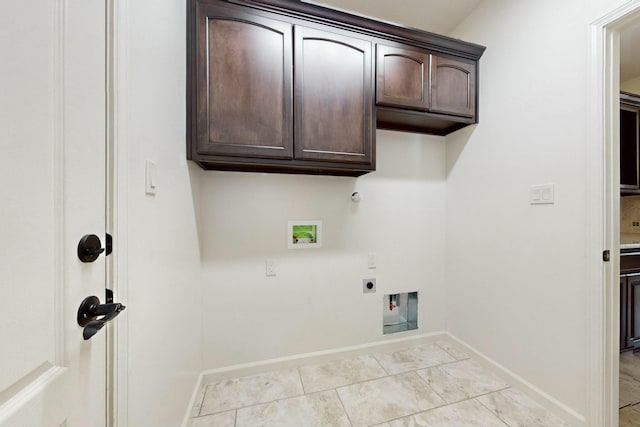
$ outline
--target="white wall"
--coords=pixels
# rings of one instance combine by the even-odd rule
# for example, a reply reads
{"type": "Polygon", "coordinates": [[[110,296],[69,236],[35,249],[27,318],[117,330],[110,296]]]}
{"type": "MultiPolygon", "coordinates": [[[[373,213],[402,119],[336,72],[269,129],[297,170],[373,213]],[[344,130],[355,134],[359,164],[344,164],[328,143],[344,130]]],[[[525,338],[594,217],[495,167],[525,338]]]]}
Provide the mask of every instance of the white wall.
{"type": "Polygon", "coordinates": [[[128,376],[128,426],[175,426],[181,423],[198,376],[202,369],[200,256],[194,204],[197,199],[198,171],[195,167],[190,173],[185,154],[185,6],[181,0],[162,1],[137,0],[117,3],[123,8],[119,23],[125,68],[120,75],[120,119],[126,141],[120,148],[128,151],[128,231],[128,294],[127,301],[129,357],[128,376]],[[144,159],[151,159],[158,165],[157,195],[145,196],[144,159]]]}
{"type": "Polygon", "coordinates": [[[636,78],[631,79],[621,83],[620,86],[620,90],[636,94],[640,94],[640,77],[636,77],[636,78]]]}
{"type": "Polygon", "coordinates": [[[445,138],[405,133],[377,131],[377,171],[359,178],[243,173],[206,171],[202,173],[201,207],[199,212],[200,236],[202,248],[204,302],[204,366],[208,369],[265,359],[382,340],[382,294],[417,290],[419,294],[419,333],[442,330],[444,326],[444,304],[445,138]],[[322,249],[287,249],[287,221],[300,219],[320,219],[324,227],[322,249]],[[364,295],[362,291],[362,278],[377,278],[377,293],[364,295]],[[274,258],[277,269],[277,277],[265,277],[266,258],[274,258]],[[378,269],[367,270],[367,255],[370,251],[377,254],[378,269]],[[349,199],[354,190],[364,195],[361,203],[356,205],[349,199]]]}
{"type": "Polygon", "coordinates": [[[615,7],[623,1],[548,0],[532,2],[500,0],[485,0],[453,34],[458,37],[488,46],[480,65],[480,123],[473,132],[465,129],[447,138],[447,226],[446,231],[447,329],[579,413],[586,414],[587,373],[586,306],[587,291],[585,287],[586,205],[584,180],[586,175],[586,87],[589,23],[615,7]],[[555,205],[529,205],[529,185],[555,182],[555,205]]]}

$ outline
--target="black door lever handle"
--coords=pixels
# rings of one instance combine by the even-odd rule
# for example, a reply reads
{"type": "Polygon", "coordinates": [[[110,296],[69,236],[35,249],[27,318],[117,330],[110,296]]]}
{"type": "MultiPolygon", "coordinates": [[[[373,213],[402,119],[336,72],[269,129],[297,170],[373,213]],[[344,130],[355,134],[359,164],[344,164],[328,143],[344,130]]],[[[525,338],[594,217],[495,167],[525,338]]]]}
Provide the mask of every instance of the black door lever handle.
{"type": "Polygon", "coordinates": [[[126,307],[120,303],[116,303],[100,304],[99,298],[95,296],[86,297],[80,305],[77,315],[77,321],[80,326],[84,328],[83,333],[84,340],[88,340],[100,330],[108,322],[112,320],[120,314],[126,307]]]}

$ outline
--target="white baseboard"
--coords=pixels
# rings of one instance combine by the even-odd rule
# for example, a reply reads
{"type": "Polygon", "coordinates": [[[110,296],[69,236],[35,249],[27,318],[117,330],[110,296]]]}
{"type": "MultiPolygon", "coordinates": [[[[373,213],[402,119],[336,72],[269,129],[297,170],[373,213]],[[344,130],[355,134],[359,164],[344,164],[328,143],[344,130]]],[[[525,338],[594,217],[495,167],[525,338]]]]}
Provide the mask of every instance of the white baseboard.
{"type": "Polygon", "coordinates": [[[322,363],[347,357],[353,357],[378,351],[389,351],[408,346],[437,340],[448,336],[446,332],[439,331],[425,334],[415,334],[408,336],[369,343],[315,352],[306,353],[237,365],[204,371],[203,376],[204,382],[209,382],[251,375],[269,370],[284,369],[301,365],[322,363]]]}
{"type": "Polygon", "coordinates": [[[444,339],[453,341],[465,349],[475,357],[477,361],[502,378],[512,386],[516,387],[541,405],[573,426],[579,427],[586,426],[585,417],[579,414],[540,389],[471,346],[449,333],[444,331],[423,334],[418,334],[364,344],[322,351],[306,353],[225,367],[203,371],[199,376],[181,427],[188,427],[189,419],[193,416],[192,412],[197,400],[202,398],[202,385],[208,383],[233,378],[237,378],[274,370],[283,369],[304,365],[322,363],[340,359],[378,352],[385,352],[413,345],[417,345],[444,339]]]}
{"type": "Polygon", "coordinates": [[[200,373],[197,378],[195,386],[184,416],[180,427],[188,427],[189,421],[195,414],[193,414],[193,409],[196,403],[196,401],[200,396],[200,392],[204,383],[203,380],[203,375],[204,374],[200,373]]]}

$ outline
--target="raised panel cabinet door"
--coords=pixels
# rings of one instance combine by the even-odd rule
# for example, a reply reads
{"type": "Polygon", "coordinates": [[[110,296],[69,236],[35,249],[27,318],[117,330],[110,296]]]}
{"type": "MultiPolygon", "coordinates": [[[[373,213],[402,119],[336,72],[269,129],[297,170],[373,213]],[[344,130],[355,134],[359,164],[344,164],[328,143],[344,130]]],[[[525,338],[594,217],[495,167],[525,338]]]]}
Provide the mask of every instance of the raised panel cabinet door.
{"type": "Polygon", "coordinates": [[[424,51],[419,51],[407,48],[393,47],[377,44],[377,53],[376,69],[377,81],[376,104],[424,110],[429,110],[429,88],[428,84],[429,62],[429,54],[424,51]]]}
{"type": "Polygon", "coordinates": [[[372,43],[370,41],[322,30],[296,26],[294,30],[295,36],[295,159],[311,160],[361,164],[368,165],[372,164],[373,158],[375,123],[373,113],[372,43]]]}
{"type": "Polygon", "coordinates": [[[627,276],[627,332],[627,347],[632,347],[636,348],[640,347],[640,275],[636,274],[627,276]]]}
{"type": "Polygon", "coordinates": [[[290,24],[250,14],[238,8],[199,4],[196,9],[197,105],[197,154],[286,159],[292,158],[293,148],[292,66],[292,28],[290,24]]]}
{"type": "Polygon", "coordinates": [[[620,187],[624,190],[640,190],[639,159],[640,121],[640,107],[636,106],[621,104],[620,111],[620,187]]]}
{"type": "Polygon", "coordinates": [[[620,276],[620,296],[619,300],[620,310],[620,350],[623,350],[627,348],[627,286],[627,280],[626,276],[620,276]]]}
{"type": "Polygon", "coordinates": [[[476,110],[476,63],[471,60],[455,59],[435,55],[431,55],[431,111],[440,113],[470,117],[475,116],[476,110]]]}

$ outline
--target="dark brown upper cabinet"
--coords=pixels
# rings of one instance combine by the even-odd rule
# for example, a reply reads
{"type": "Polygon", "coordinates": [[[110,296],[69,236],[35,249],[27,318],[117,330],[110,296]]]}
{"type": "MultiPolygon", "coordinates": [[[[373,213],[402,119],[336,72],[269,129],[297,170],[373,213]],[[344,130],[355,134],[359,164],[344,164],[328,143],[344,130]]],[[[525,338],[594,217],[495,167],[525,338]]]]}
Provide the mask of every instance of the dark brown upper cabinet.
{"type": "Polygon", "coordinates": [[[429,89],[429,64],[430,56],[427,52],[403,47],[394,47],[377,44],[377,104],[405,108],[413,108],[419,110],[428,110],[430,106],[429,89]]]}
{"type": "Polygon", "coordinates": [[[622,92],[620,95],[620,188],[622,194],[640,194],[640,96],[622,92]]]}
{"type": "Polygon", "coordinates": [[[476,61],[449,58],[435,55],[431,55],[431,106],[430,110],[434,112],[461,116],[465,117],[474,118],[476,109],[476,61]]]}
{"type": "Polygon", "coordinates": [[[196,10],[196,60],[197,74],[195,95],[197,100],[197,135],[196,154],[201,155],[212,155],[263,158],[288,159],[293,158],[293,130],[291,125],[293,116],[292,87],[292,25],[287,23],[250,14],[238,9],[231,9],[216,5],[198,3],[196,10]]]}
{"type": "Polygon", "coordinates": [[[377,86],[376,101],[377,107],[377,124],[379,128],[445,135],[460,128],[477,122],[477,60],[462,58],[432,52],[428,49],[422,49],[411,46],[378,44],[376,68],[377,86]]]}
{"type": "Polygon", "coordinates": [[[381,128],[443,135],[477,121],[477,63],[485,47],[438,35],[382,22],[298,0],[187,0],[187,157],[206,169],[358,176],[375,170],[375,128],[381,128]]]}
{"type": "Polygon", "coordinates": [[[372,76],[371,41],[338,34],[333,30],[295,26],[295,138],[295,159],[372,165],[373,157],[373,141],[375,129],[373,117],[373,89],[372,76]]]}

